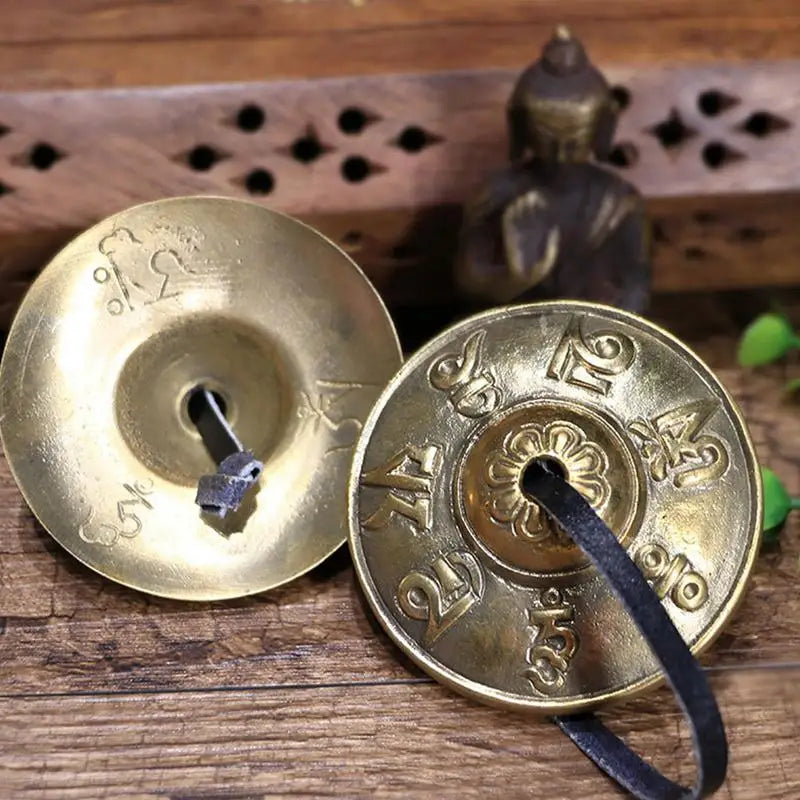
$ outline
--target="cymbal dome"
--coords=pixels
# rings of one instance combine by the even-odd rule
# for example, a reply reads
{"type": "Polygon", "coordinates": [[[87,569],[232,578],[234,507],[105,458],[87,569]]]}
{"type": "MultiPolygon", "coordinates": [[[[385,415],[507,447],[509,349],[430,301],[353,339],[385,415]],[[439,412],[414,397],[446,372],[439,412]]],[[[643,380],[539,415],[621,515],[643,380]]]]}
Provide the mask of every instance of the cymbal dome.
{"type": "Polygon", "coordinates": [[[351,450],[374,399],[401,362],[394,326],[377,294],[352,260],[330,241],[301,222],[249,202],[224,198],[191,197],[170,199],[131,208],[101,222],[72,241],[46,267],[25,298],[12,327],[0,367],[0,432],[9,464],[28,503],[45,528],[77,558],[108,577],[150,593],[184,599],[218,599],[259,592],[293,579],[327,557],[345,540],[346,480],[351,450]],[[222,522],[207,519],[193,503],[197,478],[215,467],[188,415],[188,397],[200,384],[218,393],[239,439],[266,465],[258,486],[240,510],[222,522]]]}

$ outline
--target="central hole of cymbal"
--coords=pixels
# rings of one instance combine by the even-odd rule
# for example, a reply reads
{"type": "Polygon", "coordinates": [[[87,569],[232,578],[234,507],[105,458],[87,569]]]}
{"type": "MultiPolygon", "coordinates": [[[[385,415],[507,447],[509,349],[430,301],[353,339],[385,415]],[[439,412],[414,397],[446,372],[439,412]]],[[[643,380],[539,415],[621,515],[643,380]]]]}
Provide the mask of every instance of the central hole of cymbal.
{"type": "Polygon", "coordinates": [[[218,466],[228,455],[243,449],[227,418],[227,404],[221,393],[199,383],[188,391],[184,398],[187,416],[198,432],[207,450],[218,466]]]}
{"type": "Polygon", "coordinates": [[[256,458],[251,451],[245,449],[225,415],[226,405],[220,394],[203,385],[199,385],[190,390],[186,399],[188,417],[197,430],[209,454],[218,467],[214,475],[204,475],[199,478],[195,502],[207,513],[222,519],[231,511],[238,511],[245,498],[259,478],[263,469],[263,463],[256,458]]]}
{"type": "MultiPolygon", "coordinates": [[[[200,420],[207,410],[207,404],[204,385],[197,385],[186,394],[186,407],[189,418],[193,425],[197,427],[200,420]]],[[[223,416],[227,418],[227,405],[222,395],[212,389],[211,394],[219,409],[223,416]]]]}
{"type": "Polygon", "coordinates": [[[536,499],[535,493],[531,490],[531,486],[535,484],[537,472],[542,469],[564,481],[568,481],[568,474],[564,466],[558,459],[546,456],[542,456],[534,459],[526,465],[523,471],[521,479],[521,488],[526,497],[535,501],[536,499]]]}

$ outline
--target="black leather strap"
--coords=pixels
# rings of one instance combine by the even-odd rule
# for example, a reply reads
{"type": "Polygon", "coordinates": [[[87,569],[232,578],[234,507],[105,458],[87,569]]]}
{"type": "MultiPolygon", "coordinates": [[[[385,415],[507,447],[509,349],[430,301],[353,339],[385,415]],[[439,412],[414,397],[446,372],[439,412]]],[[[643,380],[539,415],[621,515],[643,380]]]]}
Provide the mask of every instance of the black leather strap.
{"type": "Polygon", "coordinates": [[[193,420],[209,453],[218,465],[216,474],[202,476],[198,483],[195,501],[205,512],[223,519],[230,512],[238,509],[248,491],[259,478],[263,469],[263,464],[244,448],[232,429],[212,392],[202,387],[198,392],[194,408],[195,412],[193,420]]]}
{"type": "Polygon", "coordinates": [[[694,800],[709,795],[721,786],[726,776],[728,753],[725,731],[716,701],[702,669],[681,637],[658,598],[611,531],[581,495],[567,483],[541,465],[534,463],[525,471],[523,489],[544,508],[585,552],[610,585],[619,600],[631,616],[662,667],[690,726],[697,769],[697,784],[691,789],[673,782],[645,762],[594,716],[590,714],[557,717],[553,720],[596,765],[640,800],[694,800]]]}
{"type": "Polygon", "coordinates": [[[225,458],[233,453],[242,451],[244,448],[228,422],[214,394],[206,388],[201,387],[193,395],[190,405],[190,416],[202,439],[205,446],[215,463],[220,464],[225,458]]]}
{"type": "Polygon", "coordinates": [[[221,461],[215,474],[203,476],[199,479],[195,501],[204,512],[223,518],[230,512],[238,509],[249,489],[255,484],[263,469],[263,465],[248,451],[240,451],[231,454],[221,461]]]}

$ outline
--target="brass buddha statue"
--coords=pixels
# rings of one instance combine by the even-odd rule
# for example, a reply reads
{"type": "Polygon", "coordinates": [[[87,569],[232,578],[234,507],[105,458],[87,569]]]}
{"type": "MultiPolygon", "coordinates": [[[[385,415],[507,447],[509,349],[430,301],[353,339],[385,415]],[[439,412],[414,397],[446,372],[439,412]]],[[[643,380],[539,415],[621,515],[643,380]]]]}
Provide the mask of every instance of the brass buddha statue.
{"type": "Polygon", "coordinates": [[[635,311],[643,311],[649,298],[651,272],[648,228],[641,196],[633,186],[594,161],[605,161],[610,150],[619,108],[604,77],[590,62],[582,44],[561,26],[544,48],[541,57],[520,76],[507,107],[511,166],[492,177],[478,198],[466,210],[456,267],[456,281],[460,291],[480,302],[504,303],[516,300],[559,298],[588,299],[635,311]]]}

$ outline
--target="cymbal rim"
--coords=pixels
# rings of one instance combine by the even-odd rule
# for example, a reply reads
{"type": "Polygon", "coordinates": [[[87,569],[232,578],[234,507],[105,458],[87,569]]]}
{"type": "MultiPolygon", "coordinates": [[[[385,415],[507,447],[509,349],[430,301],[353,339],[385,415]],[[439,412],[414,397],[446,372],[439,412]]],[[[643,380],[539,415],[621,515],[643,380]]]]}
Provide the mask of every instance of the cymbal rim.
{"type": "MultiPolygon", "coordinates": [[[[48,532],[79,560],[112,580],[153,595],[190,600],[219,600],[265,591],[285,583],[325,560],[345,540],[346,481],[352,444],[374,398],[402,360],[394,326],[380,297],[356,264],[330,240],[303,223],[251,202],[227,198],[186,197],[141,204],[111,217],[78,236],[51,260],[22,302],[9,335],[0,370],[0,437],[13,475],[25,499],[48,532]],[[48,400],[58,403],[59,381],[46,383],[57,372],[41,356],[40,337],[64,335],[65,326],[74,346],[89,329],[74,325],[76,311],[59,313],[58,302],[77,302],[86,316],[102,314],[103,331],[113,340],[112,326],[127,325],[129,320],[95,291],[109,289],[113,267],[97,244],[127,226],[137,241],[133,264],[142,248],[177,252],[182,263],[206,270],[202,275],[175,272],[166,288],[183,287],[180,297],[165,296],[147,306],[160,285],[137,281],[142,290],[128,286],[145,327],[172,313],[198,320],[206,313],[244,315],[259,331],[271,331],[292,376],[284,381],[292,405],[278,422],[283,443],[287,431],[303,430],[292,469],[291,440],[273,455],[278,475],[265,471],[255,502],[255,514],[240,531],[222,534],[203,521],[198,544],[182,529],[195,526],[201,511],[193,505],[192,481],[170,482],[148,469],[138,473],[142,461],[116,452],[121,440],[113,407],[113,379],[102,383],[103,391],[94,397],[107,424],[101,437],[89,426],[90,433],[72,434],[72,429],[47,417],[48,400]],[[93,452],[108,449],[137,474],[119,478],[108,497],[98,501],[95,487],[103,484],[102,469],[90,469],[85,459],[73,459],[74,494],[57,487],[51,500],[44,497],[43,484],[59,478],[47,472],[48,437],[57,437],[59,428],[82,448],[91,438],[102,439],[93,452]],[[115,502],[132,501],[120,514],[138,514],[143,530],[131,539],[119,535],[108,553],[97,555],[77,534],[90,506],[95,520],[112,523],[125,534],[134,529],[135,522],[118,522],[115,502]],[[150,531],[154,510],[163,508],[141,489],[152,478],[156,494],[168,486],[169,495],[162,512],[179,508],[170,533],[166,521],[162,544],[150,531]],[[293,537],[262,506],[265,497],[296,523],[293,537]],[[20,423],[39,414],[41,424],[28,442],[20,441],[20,423]],[[146,541],[162,554],[151,563],[134,551],[146,541]],[[281,542],[258,541],[255,527],[280,531],[281,542]],[[287,501],[280,491],[310,492],[302,504],[287,501]],[[328,425],[316,402],[321,391],[334,422],[328,425]],[[208,550],[204,574],[197,550],[208,550]],[[325,493],[318,486],[325,482],[338,485],[325,493]],[[61,517],[57,511],[58,501],[70,507],[61,517]],[[315,425],[322,431],[312,435],[306,432],[315,425]],[[223,556],[211,558],[218,545],[223,556]],[[334,466],[318,469],[323,460],[334,466]]],[[[235,422],[242,422],[242,403],[228,396],[235,422]]],[[[127,358],[107,355],[118,376],[127,358]]],[[[66,362],[63,338],[50,361],[66,362]]],[[[167,254],[152,272],[171,270],[167,254]]],[[[176,419],[181,418],[182,396],[172,402],[176,419]]],[[[91,403],[72,399],[81,414],[91,403]]],[[[186,428],[186,437],[199,446],[199,436],[186,428]]],[[[112,244],[133,244],[127,234],[112,244]]],[[[144,260],[141,274],[152,277],[144,260]]],[[[111,299],[123,302],[118,291],[111,299]]]]}

